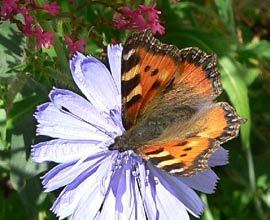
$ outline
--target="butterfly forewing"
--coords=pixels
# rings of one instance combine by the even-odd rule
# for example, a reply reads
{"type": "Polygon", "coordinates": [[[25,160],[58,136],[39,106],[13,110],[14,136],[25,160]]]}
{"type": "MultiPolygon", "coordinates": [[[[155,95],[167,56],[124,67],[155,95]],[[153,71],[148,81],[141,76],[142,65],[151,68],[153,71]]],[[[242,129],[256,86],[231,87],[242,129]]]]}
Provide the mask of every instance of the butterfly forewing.
{"type": "Polygon", "coordinates": [[[166,46],[154,38],[148,30],[144,32],[135,34],[130,37],[124,47],[122,59],[122,93],[124,105],[125,116],[125,120],[128,127],[135,124],[138,115],[141,110],[154,98],[156,94],[164,88],[173,77],[177,67],[177,62],[176,55],[179,50],[173,46],[166,46]]]}

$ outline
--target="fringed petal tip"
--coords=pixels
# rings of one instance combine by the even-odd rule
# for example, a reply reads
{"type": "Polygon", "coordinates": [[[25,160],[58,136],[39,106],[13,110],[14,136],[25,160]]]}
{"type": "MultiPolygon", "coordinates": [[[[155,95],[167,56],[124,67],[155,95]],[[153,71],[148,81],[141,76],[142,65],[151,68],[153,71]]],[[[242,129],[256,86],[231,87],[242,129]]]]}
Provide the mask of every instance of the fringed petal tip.
{"type": "Polygon", "coordinates": [[[229,163],[229,151],[223,148],[224,147],[219,147],[211,156],[208,163],[210,167],[221,166],[225,165],[229,163]]]}
{"type": "Polygon", "coordinates": [[[103,148],[107,146],[103,142],[97,141],[80,141],[78,140],[76,141],[57,139],[49,141],[43,142],[33,146],[31,150],[31,154],[34,160],[39,163],[49,161],[57,163],[68,163],[73,161],[77,161],[86,156],[90,157],[104,151],[103,148]]]}
{"type": "Polygon", "coordinates": [[[48,96],[51,102],[52,101],[53,101],[55,96],[59,94],[65,94],[66,90],[67,92],[68,90],[56,88],[57,87],[53,87],[53,88],[50,92],[48,96]]]}
{"type": "Polygon", "coordinates": [[[196,190],[204,193],[211,194],[215,192],[217,184],[219,179],[217,175],[211,170],[205,170],[207,171],[200,172],[195,175],[196,176],[186,177],[176,177],[188,186],[196,190]]]}
{"type": "Polygon", "coordinates": [[[76,54],[75,52],[69,62],[70,66],[71,72],[74,72],[76,68],[76,66],[80,65],[80,64],[85,58],[85,57],[82,53],[78,52],[76,52],[76,54]]]}
{"type": "Polygon", "coordinates": [[[112,50],[115,51],[114,55],[119,56],[120,56],[121,58],[122,54],[123,47],[121,43],[119,44],[110,44],[107,46],[107,50],[109,54],[112,50]]]}
{"type": "Polygon", "coordinates": [[[34,114],[33,115],[37,120],[39,116],[39,113],[45,110],[50,104],[50,102],[46,102],[46,103],[41,104],[36,107],[36,110],[34,114]]]}
{"type": "Polygon", "coordinates": [[[109,71],[104,64],[94,57],[90,56],[85,57],[85,56],[79,53],[70,61],[70,67],[73,78],[75,82],[82,92],[93,105],[98,109],[107,113],[116,106],[121,109],[121,105],[119,102],[119,92],[115,84],[113,77],[109,71]]]}
{"type": "Polygon", "coordinates": [[[77,51],[78,52],[75,52],[72,56],[70,60],[72,62],[78,62],[76,61],[81,60],[85,58],[86,56],[83,54],[77,51]]]}

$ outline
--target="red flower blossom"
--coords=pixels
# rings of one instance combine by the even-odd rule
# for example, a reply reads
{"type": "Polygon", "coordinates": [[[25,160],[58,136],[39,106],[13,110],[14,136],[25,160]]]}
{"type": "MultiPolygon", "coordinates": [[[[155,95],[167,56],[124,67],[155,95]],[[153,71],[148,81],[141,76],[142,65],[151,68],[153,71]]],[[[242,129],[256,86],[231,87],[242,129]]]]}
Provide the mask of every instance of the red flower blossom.
{"type": "Polygon", "coordinates": [[[60,9],[59,5],[55,2],[50,3],[52,4],[47,4],[41,7],[40,8],[44,10],[48,11],[48,13],[49,13],[53,16],[57,16],[59,13],[60,9]]]}
{"type": "Polygon", "coordinates": [[[31,37],[33,35],[33,31],[31,26],[26,25],[22,25],[20,29],[23,34],[28,37],[31,37]]]}
{"type": "Polygon", "coordinates": [[[46,48],[48,48],[53,44],[54,38],[55,33],[53,32],[47,32],[43,31],[40,27],[36,27],[34,30],[32,35],[36,38],[36,49],[39,50],[42,46],[46,48]]]}
{"type": "Polygon", "coordinates": [[[85,40],[81,39],[78,40],[74,42],[68,35],[67,37],[66,35],[65,40],[68,46],[69,50],[69,53],[71,57],[75,52],[79,51],[78,52],[84,53],[85,49],[85,40]]]}
{"type": "Polygon", "coordinates": [[[19,7],[17,3],[17,0],[3,0],[2,3],[1,10],[1,14],[0,12],[1,18],[2,16],[4,20],[7,20],[11,18],[19,12],[19,7]]]}
{"type": "Polygon", "coordinates": [[[32,26],[33,22],[33,17],[27,13],[26,13],[22,16],[24,16],[25,23],[26,24],[22,25],[21,29],[22,33],[26,35],[27,36],[32,36],[33,34],[32,26]]]}
{"type": "Polygon", "coordinates": [[[152,6],[148,6],[140,5],[138,9],[134,10],[133,10],[126,6],[121,8],[121,10],[122,14],[116,14],[114,19],[115,21],[115,27],[118,29],[135,29],[142,30],[150,28],[153,34],[160,33],[158,34],[163,34],[165,33],[165,29],[160,23],[159,15],[162,13],[154,8],[157,6],[155,4],[152,6]]]}

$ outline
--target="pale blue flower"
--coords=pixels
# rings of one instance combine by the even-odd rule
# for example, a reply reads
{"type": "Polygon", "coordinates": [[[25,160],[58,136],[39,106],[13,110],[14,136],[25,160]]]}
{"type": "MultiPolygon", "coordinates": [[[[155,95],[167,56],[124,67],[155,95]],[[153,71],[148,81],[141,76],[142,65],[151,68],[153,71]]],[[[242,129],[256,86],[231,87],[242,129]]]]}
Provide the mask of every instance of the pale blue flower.
{"type": "MultiPolygon", "coordinates": [[[[199,173],[192,177],[175,177],[165,173],[142,159],[132,151],[120,152],[107,149],[117,136],[121,136],[125,130],[122,124],[121,113],[121,59],[122,49],[120,45],[108,46],[108,58],[110,69],[109,71],[105,65],[95,58],[91,56],[86,57],[79,53],[69,62],[73,78],[85,97],[80,96],[72,91],[54,88],[49,95],[50,101],[39,106],[35,115],[38,122],[37,135],[52,136],[52,140],[37,144],[32,147],[32,157],[35,162],[54,162],[58,164],[43,176],[43,184],[46,192],[62,189],[62,191],[54,203],[51,209],[61,220],[67,217],[74,220],[109,219],[163,219],[178,219],[182,220],[189,219],[188,212],[197,217],[203,212],[203,203],[193,189],[207,193],[213,193],[218,178],[212,170],[199,173]]],[[[210,167],[227,164],[227,153],[221,146],[211,157],[209,161],[210,167]]]]}

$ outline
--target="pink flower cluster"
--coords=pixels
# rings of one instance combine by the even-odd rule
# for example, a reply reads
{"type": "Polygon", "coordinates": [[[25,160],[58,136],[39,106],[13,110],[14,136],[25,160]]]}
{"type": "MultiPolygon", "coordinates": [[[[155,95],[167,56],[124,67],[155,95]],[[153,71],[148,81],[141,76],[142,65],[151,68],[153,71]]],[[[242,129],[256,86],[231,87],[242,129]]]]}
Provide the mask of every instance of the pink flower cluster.
{"type": "Polygon", "coordinates": [[[60,8],[59,5],[55,2],[50,3],[52,4],[45,4],[45,5],[41,7],[39,6],[35,6],[35,9],[45,10],[46,11],[53,16],[57,16],[59,13],[60,8]]]}
{"type": "Polygon", "coordinates": [[[54,36],[55,32],[47,32],[43,30],[38,23],[35,23],[30,11],[35,10],[43,10],[49,12],[53,17],[59,14],[60,7],[55,2],[41,6],[36,5],[33,0],[25,1],[23,5],[17,0],[3,0],[2,2],[1,11],[0,16],[1,14],[1,19],[6,20],[10,20],[16,23],[18,27],[22,32],[24,34],[29,37],[34,37],[36,40],[36,49],[38,50],[42,47],[49,48],[53,43],[54,36]],[[13,16],[21,13],[24,18],[24,23],[22,23],[13,16]]]}
{"type": "Polygon", "coordinates": [[[79,52],[84,53],[85,49],[85,41],[82,39],[76,40],[78,41],[73,41],[68,35],[67,37],[66,35],[65,40],[68,46],[69,50],[69,55],[72,56],[75,52],[79,52]]]}
{"type": "Polygon", "coordinates": [[[154,34],[158,33],[162,35],[163,34],[165,33],[165,29],[160,23],[159,14],[160,16],[161,12],[155,9],[156,5],[155,3],[153,6],[148,6],[140,5],[138,9],[133,10],[126,6],[120,9],[121,13],[117,13],[114,18],[115,26],[116,29],[135,29],[140,30],[151,29],[152,33],[154,34]]]}
{"type": "MultiPolygon", "coordinates": [[[[48,13],[52,16],[56,16],[59,14],[60,8],[56,1],[51,2],[44,5],[38,5],[35,0],[2,0],[2,3],[0,13],[0,20],[10,20],[11,22],[16,24],[19,29],[26,37],[34,37],[36,50],[38,50],[43,47],[48,48],[54,44],[55,33],[50,31],[43,30],[41,25],[37,21],[34,16],[36,11],[44,11],[48,13]],[[22,15],[25,21],[22,21],[15,16],[18,14],[22,15]]],[[[118,12],[114,16],[114,22],[115,28],[120,29],[133,29],[140,30],[151,29],[153,34],[165,34],[165,28],[161,25],[160,16],[161,12],[156,9],[156,3],[151,6],[138,5],[140,6],[134,10],[127,6],[120,8],[118,12]]],[[[69,56],[73,55],[77,51],[84,52],[85,48],[85,41],[82,39],[74,40],[70,37],[66,35],[65,41],[69,50],[69,56]]]]}

